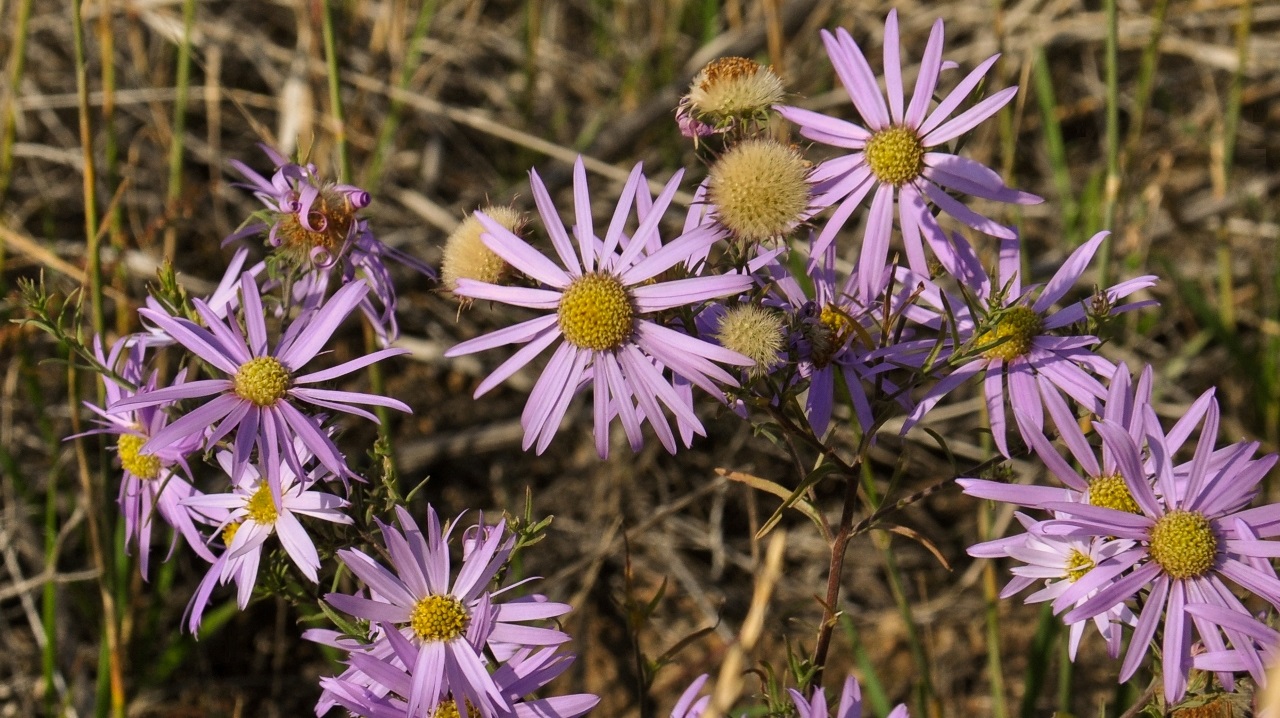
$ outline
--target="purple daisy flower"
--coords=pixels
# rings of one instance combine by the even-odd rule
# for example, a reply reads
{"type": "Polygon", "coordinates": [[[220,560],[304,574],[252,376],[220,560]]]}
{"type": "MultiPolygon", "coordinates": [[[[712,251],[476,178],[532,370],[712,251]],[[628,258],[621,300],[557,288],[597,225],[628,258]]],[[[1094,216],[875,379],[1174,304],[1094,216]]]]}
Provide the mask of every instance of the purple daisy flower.
{"type": "MultiPolygon", "coordinates": [[[[1011,569],[1014,577],[1000,593],[1000,598],[1008,598],[1042,581],[1045,586],[1025,599],[1028,604],[1054,600],[1079,579],[1099,564],[1132,547],[1133,541],[1100,539],[1080,540],[1039,533],[1039,522],[1018,511],[1015,516],[1026,532],[1009,538],[976,544],[968,549],[969,555],[980,558],[999,558],[1008,556],[1024,563],[1011,569]]],[[[1122,638],[1121,625],[1135,625],[1137,617],[1122,603],[1107,611],[1093,616],[1092,621],[1107,642],[1108,652],[1112,658],[1118,657],[1122,638]]],[[[1069,624],[1069,658],[1074,661],[1088,618],[1069,624]]],[[[1077,605],[1096,594],[1101,587],[1077,601],[1077,605]]]]}
{"type": "MultiPolygon", "coordinates": [[[[184,458],[199,449],[200,437],[187,437],[152,454],[140,451],[150,437],[164,430],[169,416],[155,407],[146,407],[131,411],[112,413],[86,402],[85,406],[97,415],[102,428],[76,435],[111,434],[116,436],[118,457],[124,473],[117,500],[125,520],[126,546],[137,546],[141,576],[148,578],[150,549],[157,515],[176,530],[168,552],[171,556],[180,534],[201,558],[214,562],[214,557],[204,544],[204,537],[194,524],[208,521],[183,506],[184,500],[201,495],[187,479],[191,474],[184,458]]],[[[140,392],[154,390],[157,379],[154,373],[143,382],[145,349],[141,343],[130,343],[130,336],[114,344],[109,355],[104,357],[100,338],[95,338],[95,354],[102,365],[116,370],[121,378],[138,387],[136,391],[122,386],[104,376],[104,391],[107,406],[140,392]]],[[[181,386],[185,379],[185,372],[179,372],[173,385],[181,386]]]]}
{"type": "MultiPolygon", "coordinates": [[[[1101,461],[1065,400],[1050,386],[1041,386],[1043,403],[1071,456],[1080,468],[1075,468],[1058,453],[1041,432],[1027,427],[1031,420],[1020,412],[1015,414],[1023,435],[1034,452],[1064,487],[1015,484],[975,478],[961,478],[956,481],[970,496],[1041,509],[1052,502],[1078,502],[1136,512],[1138,508],[1124,487],[1114,452],[1105,444],[1101,446],[1101,461]]],[[[1134,386],[1127,365],[1120,364],[1113,376],[1099,418],[1124,427],[1136,444],[1144,441],[1151,394],[1153,370],[1148,364],[1134,386]]],[[[1171,433],[1170,449],[1175,452],[1207,408],[1206,398],[1211,399],[1212,392],[1207,392],[1185,415],[1171,433]]],[[[1043,384],[1048,380],[1037,378],[1043,384]]]]}
{"type": "MultiPolygon", "coordinates": [[[[787,689],[799,718],[826,718],[830,715],[823,687],[816,687],[808,698],[795,689],[787,689]]],[[[862,704],[860,687],[854,676],[848,676],[844,683],[839,703],[833,718],[862,718],[862,704]]],[[[905,704],[900,704],[889,713],[887,718],[908,718],[909,712],[905,704]]]]}
{"type": "MultiPolygon", "coordinates": [[[[501,661],[517,653],[520,648],[559,645],[570,638],[556,629],[519,625],[524,621],[552,619],[571,610],[568,605],[550,602],[538,594],[497,603],[502,591],[490,592],[487,587],[508,560],[516,539],[503,525],[483,533],[483,543],[475,544],[454,579],[450,575],[449,538],[457,522],[444,531],[434,510],[428,507],[428,524],[425,536],[405,509],[397,507],[397,519],[401,530],[379,522],[394,572],[358,550],[348,549],[337,552],[344,564],[369,587],[371,598],[329,593],[324,599],[340,611],[372,622],[390,624],[417,648],[412,665],[405,664],[413,684],[403,695],[411,715],[428,714],[449,697],[457,703],[468,702],[486,718],[512,711],[511,701],[486,667],[486,647],[501,661]]],[[[344,679],[373,686],[376,680],[354,664],[344,679]]],[[[395,652],[382,648],[383,657],[395,652]]]]}
{"type": "MultiPolygon", "coordinates": [[[[358,715],[374,718],[414,718],[425,714],[410,712],[406,698],[413,691],[414,677],[404,667],[416,665],[420,648],[390,627],[384,627],[384,633],[395,660],[381,660],[366,652],[352,653],[347,661],[379,684],[379,690],[374,691],[363,685],[336,678],[321,679],[321,685],[334,702],[358,715]]],[[[499,709],[493,715],[497,718],[575,718],[588,712],[599,702],[599,698],[588,693],[535,699],[527,697],[563,673],[573,662],[572,655],[557,655],[557,648],[547,648],[536,652],[525,649],[495,669],[492,676],[495,684],[510,703],[511,709],[499,709]]],[[[451,700],[442,701],[429,716],[476,716],[475,707],[464,703],[461,707],[451,700]]]]}
{"type": "Polygon", "coordinates": [[[296,476],[306,475],[294,452],[280,449],[291,446],[296,435],[328,470],[338,476],[353,476],[333,441],[295,403],[307,403],[376,420],[376,416],[352,404],[383,406],[409,412],[409,407],[398,400],[371,394],[314,388],[308,385],[335,379],[388,357],[408,353],[402,349],[384,349],[325,370],[299,375],[299,371],[318,354],[334,332],[369,290],[361,280],[342,287],[327,303],[294,319],[274,349],[270,351],[259,290],[247,272],[239,281],[245,331],[231,318],[224,320],[216,316],[202,300],[193,300],[197,312],[209,328],[148,308],[138,312],[227,378],[199,380],[121,398],[108,407],[112,413],[168,404],[178,400],[218,395],[156,433],[141,448],[142,453],[154,453],[189,437],[205,435],[204,446],[212,446],[235,429],[233,476],[240,474],[256,444],[274,497],[280,502],[279,471],[282,453],[296,476]]]}
{"type": "Polygon", "coordinates": [[[700,718],[711,700],[711,695],[699,696],[699,694],[711,677],[707,674],[702,674],[691,683],[681,695],[670,714],[670,718],[700,718]]]}
{"type": "Polygon", "coordinates": [[[522,417],[525,450],[534,445],[540,454],[552,440],[574,394],[588,383],[593,384],[596,449],[603,458],[608,452],[608,426],[616,412],[634,451],[642,446],[641,421],[647,418],[667,451],[676,452],[675,438],[663,416],[663,406],[683,422],[701,429],[701,424],[662,370],[662,366],[714,396],[724,396],[717,383],[738,386],[733,376],[713,362],[749,367],[750,359],[655,322],[647,315],[745,291],[754,281],[745,273],[662,281],[659,274],[702,253],[722,235],[715,227],[699,226],[651,252],[645,249],[658,240],[658,225],[677,188],[682,172],[674,176],[651,207],[646,208],[634,233],[626,238],[623,231],[637,197],[642,176],[639,164],[631,173],[603,240],[596,235],[591,216],[585,170],[579,158],[574,173],[576,250],[538,174],[531,171],[531,185],[537,207],[563,267],[558,267],[523,240],[477,211],[476,216],[488,231],[481,238],[500,257],[544,286],[537,288],[502,286],[460,279],[455,294],[475,299],[487,299],[549,312],[542,316],[462,343],[445,352],[448,357],[458,356],[514,343],[526,344],[479,385],[476,396],[486,393],[553,344],[559,343],[548,365],[534,387],[522,417]]]}
{"type": "MultiPolygon", "coordinates": [[[[1086,303],[1078,302],[1053,311],[1052,307],[1076,284],[1108,232],[1100,232],[1075,250],[1046,285],[1023,288],[1018,268],[1020,260],[1016,240],[1002,243],[999,286],[985,279],[971,290],[979,305],[972,310],[986,316],[979,322],[959,297],[943,302],[940,289],[927,280],[913,277],[903,284],[925,286],[920,299],[940,309],[952,307],[968,353],[956,358],[957,349],[943,349],[938,362],[955,362],[952,372],[931,388],[922,398],[904,425],[905,432],[951,391],[973,377],[982,374],[993,438],[1001,454],[1009,456],[1005,402],[1006,393],[1013,411],[1025,415],[1026,423],[1019,426],[1030,443],[1030,433],[1043,432],[1043,395],[1058,390],[1097,413],[1108,392],[1091,373],[1110,378],[1116,371],[1115,365],[1091,350],[1100,340],[1090,335],[1053,334],[1087,318],[1086,303]],[[976,331],[985,323],[986,331],[976,331]]],[[[1157,277],[1148,275],[1122,282],[1106,290],[1104,294],[1110,316],[1152,305],[1152,300],[1115,306],[1119,300],[1156,283],[1157,277]]],[[[933,340],[917,343],[918,350],[926,353],[934,348],[933,340]]]]}
{"type": "Polygon", "coordinates": [[[929,274],[921,236],[952,275],[961,276],[968,270],[927,207],[926,200],[971,228],[995,237],[1013,239],[1013,230],[978,214],[948,194],[949,190],[1004,203],[1035,204],[1044,201],[1038,196],[1008,188],[994,171],[972,160],[945,151],[945,145],[992,116],[1016,95],[1017,87],[999,90],[953,118],[952,114],[981,82],[999,55],[991,56],[977,67],[930,112],[930,106],[942,68],[943,24],[940,19],[933,25],[912,97],[905,107],[896,9],[886,17],[884,44],[884,95],[863,53],[845,29],[821,34],[832,64],[865,126],[795,107],[776,106],[782,116],[800,126],[800,133],[810,140],[854,151],[848,155],[824,161],[814,170],[813,179],[822,183],[816,190],[815,206],[838,206],[816,242],[814,253],[820,255],[855,210],[871,195],[869,219],[861,251],[861,296],[871,297],[880,277],[876,268],[885,266],[892,227],[893,204],[896,198],[907,263],[917,274],[929,274]]]}
{"type": "MultiPolygon", "coordinates": [[[[273,498],[271,490],[259,471],[251,465],[245,466],[238,475],[228,452],[220,452],[218,460],[223,469],[235,477],[233,491],[226,493],[194,496],[185,500],[183,504],[219,523],[218,528],[226,548],[209,569],[187,607],[185,619],[192,634],[197,633],[205,607],[214,587],[234,580],[238,589],[238,604],[241,610],[247,606],[255,584],[264,544],[270,536],[275,535],[294,564],[304,576],[314,583],[318,580],[319,556],[314,544],[298,519],[298,515],[340,524],[351,524],[353,520],[342,511],[349,504],[337,496],[307,489],[308,481],[298,481],[286,465],[281,471],[279,500],[273,498]]],[[[300,455],[296,463],[307,463],[306,449],[299,440],[290,449],[300,455]]]]}
{"type": "MultiPolygon", "coordinates": [[[[1239,622],[1256,621],[1223,580],[1228,579],[1280,609],[1280,582],[1273,571],[1260,569],[1259,563],[1280,555],[1280,543],[1263,540],[1279,533],[1273,523],[1280,518],[1280,504],[1238,511],[1242,497],[1250,495],[1278,458],[1274,454],[1230,474],[1209,467],[1219,424],[1216,402],[1209,407],[1193,458],[1183,481],[1176,478],[1165,436],[1157,422],[1148,420],[1146,442],[1156,477],[1158,492],[1147,482],[1141,447],[1123,427],[1107,421],[1095,422],[1095,428],[1116,456],[1118,469],[1139,513],[1074,503],[1048,504],[1047,508],[1070,515],[1042,524],[1043,533],[1080,539],[1114,537],[1135,543],[1094,568],[1056,598],[1055,611],[1075,605],[1063,618],[1069,623],[1099,615],[1149,587],[1119,678],[1122,683],[1136,672],[1163,616],[1162,654],[1165,695],[1176,703],[1185,693],[1194,630],[1211,653],[1227,651],[1226,637],[1240,662],[1260,682],[1264,680],[1263,653],[1275,647],[1260,643],[1261,629],[1240,630],[1239,622]],[[1221,621],[1221,612],[1187,611],[1189,604],[1206,604],[1239,614],[1238,621],[1221,621]]],[[[1218,674],[1223,685],[1233,685],[1229,670],[1218,674]]]]}

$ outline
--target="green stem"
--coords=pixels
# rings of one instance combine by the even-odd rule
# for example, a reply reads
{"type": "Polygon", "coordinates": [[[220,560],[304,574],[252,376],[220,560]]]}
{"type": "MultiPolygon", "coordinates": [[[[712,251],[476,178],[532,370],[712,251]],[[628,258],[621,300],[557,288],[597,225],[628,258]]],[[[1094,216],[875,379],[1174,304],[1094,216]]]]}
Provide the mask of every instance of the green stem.
{"type": "Polygon", "coordinates": [[[351,180],[351,168],[348,152],[344,114],[341,98],[340,78],[330,0],[322,0],[321,4],[323,41],[324,45],[331,115],[334,124],[333,128],[338,159],[338,175],[341,182],[348,184],[351,180]]]}
{"type": "Polygon", "coordinates": [[[182,189],[182,169],[184,154],[185,129],[190,79],[191,53],[191,36],[195,15],[195,0],[183,0],[183,34],[178,53],[176,72],[176,95],[173,110],[172,137],[170,145],[166,202],[166,209],[170,222],[164,237],[164,259],[172,263],[176,254],[176,229],[171,222],[177,217],[182,189]]]}
{"type": "MultiPolygon", "coordinates": [[[[1118,43],[1118,0],[1105,0],[1106,29],[1105,58],[1106,105],[1105,110],[1105,137],[1107,166],[1103,194],[1103,229],[1114,231],[1121,180],[1119,161],[1120,137],[1119,118],[1118,43]]],[[[1105,287],[1110,285],[1112,239],[1109,235],[1100,248],[1099,273],[1099,285],[1105,287]]]]}
{"type": "MultiPolygon", "coordinates": [[[[377,183],[400,121],[405,103],[396,94],[392,94],[387,115],[383,119],[380,132],[373,152],[363,174],[362,184],[366,187],[372,187],[377,183]]],[[[437,0],[427,0],[421,7],[400,70],[397,87],[401,91],[407,91],[422,54],[421,46],[429,30],[437,8],[437,0]]]]}

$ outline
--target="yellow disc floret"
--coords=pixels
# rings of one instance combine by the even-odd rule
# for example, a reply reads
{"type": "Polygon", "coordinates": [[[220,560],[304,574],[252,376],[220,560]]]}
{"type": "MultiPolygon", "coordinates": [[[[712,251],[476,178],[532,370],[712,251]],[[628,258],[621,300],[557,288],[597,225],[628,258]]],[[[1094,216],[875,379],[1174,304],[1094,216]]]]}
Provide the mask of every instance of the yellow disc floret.
{"type": "Polygon", "coordinates": [[[722,346],[745,356],[755,362],[755,370],[761,371],[778,362],[785,340],[783,319],[778,312],[749,304],[732,306],[721,319],[716,337],[722,346]]]}
{"type": "Polygon", "coordinates": [[[818,322],[812,323],[805,332],[810,344],[810,359],[817,368],[826,367],[843,347],[853,330],[853,321],[846,311],[834,304],[828,303],[821,310],[818,322]]]}
{"type": "Polygon", "coordinates": [[[161,467],[161,460],[153,454],[140,454],[139,449],[148,441],[145,437],[129,434],[120,434],[117,443],[118,453],[122,467],[129,473],[142,480],[152,480],[158,477],[161,467]]]}
{"type": "Polygon", "coordinates": [[[794,147],[770,139],[752,139],[741,142],[725,153],[708,172],[708,199],[714,207],[718,221],[743,241],[756,242],[786,234],[802,220],[810,202],[811,188],[808,181],[809,165],[794,147]]]}
{"type": "Polygon", "coordinates": [[[233,379],[234,392],[240,397],[260,407],[271,406],[284,397],[291,385],[291,378],[288,370],[280,361],[273,357],[266,356],[251,359],[240,367],[233,379]]]}
{"type": "Polygon", "coordinates": [[[704,67],[694,78],[687,97],[690,106],[696,113],[714,121],[732,117],[742,117],[764,112],[783,99],[784,92],[782,82],[770,67],[742,57],[724,57],[713,61],[704,67]]]}
{"type": "Polygon", "coordinates": [[[263,482],[250,498],[246,505],[249,517],[259,524],[264,525],[273,525],[279,514],[268,484],[263,482]]]}
{"type": "Polygon", "coordinates": [[[1092,558],[1076,549],[1072,549],[1068,557],[1064,567],[1066,571],[1069,581],[1073,583],[1078,580],[1095,567],[1095,563],[1092,558]]]}
{"type": "Polygon", "coordinates": [[[579,348],[600,351],[614,350],[623,345],[633,334],[634,312],[629,294],[619,279],[608,274],[590,273],[575,279],[564,291],[558,306],[559,326],[566,340],[579,348]]]}
{"type": "Polygon", "coordinates": [[[925,149],[919,136],[913,129],[901,126],[894,126],[874,133],[866,142],[864,148],[864,155],[871,170],[875,177],[882,182],[896,186],[901,186],[919,177],[924,169],[924,161],[925,149]]]}
{"type": "Polygon", "coordinates": [[[460,714],[455,701],[450,698],[440,702],[435,710],[432,714],[431,718],[460,718],[460,714]]]}
{"type": "Polygon", "coordinates": [[[416,603],[410,614],[410,626],[419,638],[426,642],[445,642],[454,640],[463,636],[469,624],[470,616],[464,605],[455,597],[434,595],[425,597],[416,603]]]}
{"type": "Polygon", "coordinates": [[[1009,361],[1025,355],[1030,350],[1033,340],[1043,333],[1043,320],[1040,314],[1029,307],[1020,306],[1006,309],[999,317],[995,328],[982,334],[977,341],[978,347],[996,344],[982,353],[984,357],[1009,361]]]}
{"type": "Polygon", "coordinates": [[[1151,557],[1171,578],[1184,579],[1202,576],[1212,568],[1217,558],[1218,541],[1209,521],[1201,512],[1175,509],[1158,519],[1150,530],[1148,551],[1151,557]]]}
{"type": "Polygon", "coordinates": [[[1118,474],[1111,474],[1090,479],[1087,495],[1087,500],[1089,505],[1117,510],[1135,514],[1142,514],[1141,509],[1133,497],[1123,477],[1118,474]]]}

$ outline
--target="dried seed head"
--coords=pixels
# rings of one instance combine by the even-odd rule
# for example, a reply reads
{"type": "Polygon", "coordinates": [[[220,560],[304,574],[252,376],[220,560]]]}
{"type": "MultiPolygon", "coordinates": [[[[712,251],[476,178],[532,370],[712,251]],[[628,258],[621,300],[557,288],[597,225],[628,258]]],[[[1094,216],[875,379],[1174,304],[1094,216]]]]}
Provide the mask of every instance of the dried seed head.
{"type": "MultiPolygon", "coordinates": [[[[469,279],[494,284],[504,284],[511,276],[511,266],[485,245],[480,236],[486,231],[473,213],[463,220],[448,238],[444,246],[441,270],[442,287],[450,293],[456,288],[457,279],[469,279]]],[[[518,235],[524,223],[523,215],[509,207],[485,207],[481,211],[492,220],[518,235]]]]}
{"type": "Polygon", "coordinates": [[[782,82],[770,67],[742,57],[724,57],[713,61],[704,67],[694,78],[685,101],[696,118],[709,120],[714,126],[737,118],[748,118],[764,113],[773,105],[782,101],[784,93],[782,82]]]}

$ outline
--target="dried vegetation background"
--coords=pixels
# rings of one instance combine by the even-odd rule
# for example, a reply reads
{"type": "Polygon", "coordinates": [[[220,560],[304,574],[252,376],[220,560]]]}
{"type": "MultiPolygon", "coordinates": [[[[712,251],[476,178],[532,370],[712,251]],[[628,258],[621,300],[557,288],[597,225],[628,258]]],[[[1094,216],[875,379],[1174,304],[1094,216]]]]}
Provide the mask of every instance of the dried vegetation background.
{"type": "MultiPolygon", "coordinates": [[[[318,2],[199,2],[195,7],[184,127],[174,126],[184,6],[168,0],[91,0],[85,4],[90,155],[105,241],[109,325],[130,330],[147,283],[167,252],[193,292],[206,291],[226,266],[219,242],[256,207],[251,195],[230,185],[229,158],[270,170],[255,142],[303,152],[332,175],[341,132],[358,182],[375,197],[367,215],[383,240],[436,264],[443,239],[465,213],[491,201],[531,207],[526,171],[534,165],[563,197],[571,160],[581,151],[604,201],[636,160],[661,179],[683,165],[698,179],[704,170],[675,129],[672,110],[695,70],[718,55],[748,55],[776,64],[799,104],[842,114],[851,110],[825,59],[817,30],[847,26],[879,67],[879,38],[888,2],[616,0],[432,1],[427,13],[408,0],[350,0],[334,6],[345,127],[333,121],[318,2]],[[167,161],[174,142],[184,148],[175,174],[167,161]],[[423,15],[431,22],[422,40],[409,42],[423,15]]],[[[965,68],[1000,50],[996,86],[1022,85],[1014,105],[970,142],[968,152],[1048,200],[1021,218],[1036,271],[1043,276],[1085,232],[1102,227],[1109,197],[1114,197],[1117,272],[1159,274],[1161,307],[1126,325],[1105,351],[1112,358],[1157,364],[1160,405],[1172,415],[1207,386],[1219,385],[1231,440],[1252,436],[1280,449],[1280,256],[1280,5],[1271,0],[1126,1],[1118,3],[1120,173],[1107,185],[1105,15],[1098,3],[1070,0],[975,3],[900,1],[905,60],[916,64],[935,15],[947,20],[947,57],[965,68]],[[1143,62],[1158,31],[1155,79],[1143,87],[1143,62]]],[[[477,402],[469,394],[498,356],[445,361],[444,348],[507,321],[484,306],[463,315],[429,283],[406,274],[401,289],[402,344],[414,352],[389,373],[389,390],[416,410],[393,427],[405,483],[432,477],[422,494],[448,516],[464,509],[517,509],[529,487],[538,512],[557,516],[549,538],[524,558],[546,592],[577,607],[567,622],[582,652],[571,682],[604,697],[596,716],[640,716],[628,619],[666,583],[662,605],[639,630],[639,649],[653,658],[698,629],[711,629],[660,672],[652,696],[660,714],[694,675],[717,668],[747,611],[764,544],[750,538],[779,502],[720,476],[718,466],[794,485],[795,471],[785,452],[707,405],[709,438],[673,457],[653,442],[636,456],[622,449],[601,463],[590,446],[588,405],[579,403],[547,454],[521,453],[519,413],[534,374],[523,374],[477,402]]],[[[80,716],[91,714],[100,643],[94,562],[85,542],[85,512],[95,510],[77,488],[65,379],[57,348],[42,335],[5,322],[0,340],[0,716],[39,714],[42,644],[57,641],[57,686],[80,716]],[[55,636],[40,629],[41,610],[57,611],[55,636]],[[47,510],[61,529],[51,545],[43,534],[47,510]],[[42,587],[57,582],[53,608],[42,609],[42,587]]],[[[1017,707],[1038,612],[1015,601],[998,602],[998,647],[988,641],[986,592],[1006,577],[966,558],[964,548],[979,537],[979,505],[949,487],[895,519],[935,543],[949,570],[917,542],[899,536],[863,535],[850,547],[844,608],[892,700],[907,699],[920,678],[910,658],[907,626],[886,577],[886,559],[897,562],[944,716],[990,715],[993,707],[988,653],[999,648],[1010,705],[1017,707]]],[[[0,0],[2,160],[0,176],[0,320],[21,317],[14,281],[40,275],[62,293],[82,284],[86,267],[84,173],[70,6],[46,0],[0,0]]],[[[269,600],[232,616],[197,644],[178,635],[179,615],[205,566],[180,551],[165,581],[127,581],[128,691],[137,716],[306,715],[318,692],[316,677],[334,671],[317,649],[297,639],[296,613],[269,600]]],[[[780,663],[785,639],[810,649],[825,578],[826,546],[805,519],[791,514],[784,566],[755,656],[780,663]]],[[[977,402],[961,401],[939,411],[931,426],[949,437],[956,465],[923,433],[880,439],[877,472],[901,471],[903,493],[933,484],[985,458],[977,402]]],[[[1076,670],[1072,709],[1089,716],[1114,703],[1114,670],[1092,635],[1076,670]]],[[[343,443],[360,454],[373,436],[367,427],[352,427],[343,443]]],[[[840,634],[833,661],[840,670],[854,663],[848,634],[840,634]]],[[[1047,715],[1057,702],[1046,688],[1031,704],[1047,715]]],[[[995,512],[990,531],[1001,531],[1011,516],[995,512]]],[[[360,351],[355,329],[340,352],[360,351]]]]}

